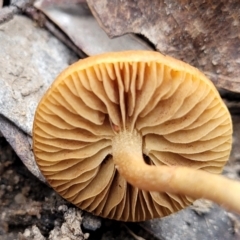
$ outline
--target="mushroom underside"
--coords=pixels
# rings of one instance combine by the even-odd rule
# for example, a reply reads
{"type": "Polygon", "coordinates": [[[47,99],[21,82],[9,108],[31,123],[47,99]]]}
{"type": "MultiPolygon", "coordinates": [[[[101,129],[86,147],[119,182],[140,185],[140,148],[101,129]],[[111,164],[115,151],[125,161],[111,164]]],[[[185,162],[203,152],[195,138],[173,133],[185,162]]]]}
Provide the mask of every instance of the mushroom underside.
{"type": "MultiPolygon", "coordinates": [[[[212,173],[221,173],[223,167],[228,159],[231,147],[232,130],[231,119],[227,110],[216,91],[206,79],[202,79],[198,72],[191,69],[186,71],[175,69],[165,63],[152,60],[150,55],[147,62],[139,61],[126,57],[126,61],[120,61],[116,59],[112,62],[106,61],[98,62],[86,67],[71,66],[64,76],[59,78],[40,103],[35,116],[34,127],[34,151],[37,163],[42,172],[52,187],[66,199],[81,208],[101,216],[126,221],[140,221],[168,215],[189,205],[194,199],[185,195],[168,192],[159,192],[142,190],[127,182],[123,176],[119,173],[115,159],[115,151],[120,152],[124,151],[119,143],[122,133],[127,134],[128,138],[125,143],[133,141],[137,135],[136,147],[129,147],[128,151],[139,156],[140,160],[149,166],[182,166],[206,171],[212,173]]],[[[84,65],[84,60],[79,64],[84,65]]]]}

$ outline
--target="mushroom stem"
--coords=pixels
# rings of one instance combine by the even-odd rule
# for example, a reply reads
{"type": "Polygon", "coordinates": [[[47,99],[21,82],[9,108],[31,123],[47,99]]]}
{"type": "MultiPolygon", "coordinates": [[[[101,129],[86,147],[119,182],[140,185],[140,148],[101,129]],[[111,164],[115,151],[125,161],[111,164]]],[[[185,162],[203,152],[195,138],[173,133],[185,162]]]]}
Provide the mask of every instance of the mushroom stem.
{"type": "Polygon", "coordinates": [[[113,148],[112,150],[113,160],[119,172],[129,183],[138,188],[143,190],[174,193],[177,194],[183,194],[196,199],[203,198],[211,200],[230,210],[240,213],[240,182],[228,179],[220,175],[217,175],[201,170],[192,169],[187,167],[179,166],[150,166],[145,163],[142,154],[142,137],[136,132],[132,133],[124,131],[116,135],[113,140],[113,148]]]}

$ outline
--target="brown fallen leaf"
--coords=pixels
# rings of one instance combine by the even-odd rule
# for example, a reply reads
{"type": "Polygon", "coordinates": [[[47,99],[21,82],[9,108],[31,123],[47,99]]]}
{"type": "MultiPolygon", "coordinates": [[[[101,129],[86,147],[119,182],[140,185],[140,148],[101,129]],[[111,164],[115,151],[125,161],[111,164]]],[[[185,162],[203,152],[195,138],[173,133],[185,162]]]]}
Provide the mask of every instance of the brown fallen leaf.
{"type": "Polygon", "coordinates": [[[132,0],[113,1],[109,0],[87,0],[92,12],[102,27],[110,37],[120,36],[127,33],[138,33],[143,35],[149,39],[156,47],[159,51],[177,58],[189,63],[200,69],[214,82],[217,87],[221,87],[236,92],[240,92],[240,0],[234,0],[231,1],[223,0],[216,1],[212,0],[201,0],[197,1],[185,0],[152,0],[151,2],[143,0],[136,1],[132,0]]]}

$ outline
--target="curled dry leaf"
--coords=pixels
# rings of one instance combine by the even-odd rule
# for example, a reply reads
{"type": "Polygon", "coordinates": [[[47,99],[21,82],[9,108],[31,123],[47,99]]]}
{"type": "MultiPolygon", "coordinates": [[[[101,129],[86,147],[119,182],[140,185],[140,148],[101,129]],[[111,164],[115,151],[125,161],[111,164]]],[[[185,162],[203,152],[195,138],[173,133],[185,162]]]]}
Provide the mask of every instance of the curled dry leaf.
{"type": "Polygon", "coordinates": [[[230,206],[232,201],[237,205],[235,196],[227,201],[219,188],[226,186],[226,180],[209,173],[220,173],[228,158],[231,149],[232,129],[231,118],[227,109],[213,85],[205,76],[196,69],[182,62],[155,52],[134,51],[104,54],[82,60],[74,64],[61,73],[40,102],[35,115],[33,131],[33,141],[35,157],[39,167],[51,186],[65,198],[81,208],[101,216],[126,221],[139,221],[168,215],[192,203],[193,198],[206,197],[221,203],[228,201],[226,205],[230,206]],[[172,171],[178,171],[174,175],[179,183],[169,180],[169,165],[172,171]],[[212,184],[205,192],[198,182],[212,184]],[[177,178],[181,175],[185,176],[183,180],[177,178]],[[162,172],[155,172],[156,169],[163,169],[162,172]],[[215,190],[213,196],[211,190],[213,186],[215,190]],[[204,178],[200,178],[198,174],[203,174],[204,178]],[[208,172],[197,171],[197,168],[208,172]]]}
{"type": "Polygon", "coordinates": [[[191,64],[200,69],[213,81],[216,86],[228,89],[236,92],[240,92],[240,42],[239,36],[240,28],[240,0],[235,0],[231,1],[223,0],[218,1],[208,0],[193,1],[187,0],[153,0],[150,5],[149,2],[144,0],[132,1],[134,0],[113,1],[109,0],[87,0],[88,3],[94,15],[98,20],[100,24],[110,37],[114,37],[122,35],[126,33],[140,33],[149,39],[156,47],[161,52],[175,57],[191,64]]]}

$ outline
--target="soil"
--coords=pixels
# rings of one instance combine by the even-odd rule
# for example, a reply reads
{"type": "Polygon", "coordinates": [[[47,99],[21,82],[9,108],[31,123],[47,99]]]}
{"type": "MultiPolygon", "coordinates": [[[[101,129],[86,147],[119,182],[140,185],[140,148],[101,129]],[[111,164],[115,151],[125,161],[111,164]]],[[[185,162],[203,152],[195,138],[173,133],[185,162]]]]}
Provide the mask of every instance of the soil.
{"type": "Polygon", "coordinates": [[[17,238],[19,232],[24,232],[25,229],[30,226],[35,225],[39,228],[44,235],[48,234],[49,230],[53,228],[55,221],[59,221],[62,217],[56,210],[56,206],[58,206],[65,203],[58,195],[47,186],[38,180],[29,172],[16,155],[4,138],[0,138],[0,199],[1,197],[0,206],[1,219],[0,222],[0,235],[2,240],[12,240],[17,238]]]}

